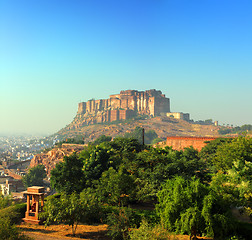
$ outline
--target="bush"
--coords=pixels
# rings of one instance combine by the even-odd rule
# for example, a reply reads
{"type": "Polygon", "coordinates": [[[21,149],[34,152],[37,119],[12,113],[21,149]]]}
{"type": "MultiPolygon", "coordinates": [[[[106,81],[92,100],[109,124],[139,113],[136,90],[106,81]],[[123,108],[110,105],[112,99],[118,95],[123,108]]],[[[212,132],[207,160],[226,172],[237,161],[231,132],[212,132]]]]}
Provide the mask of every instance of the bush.
{"type": "Polygon", "coordinates": [[[6,208],[1,210],[0,213],[0,219],[10,219],[8,220],[12,223],[10,224],[16,224],[20,223],[22,219],[25,215],[26,208],[26,204],[15,204],[17,205],[10,206],[6,208]]]}
{"type": "Polygon", "coordinates": [[[134,214],[137,216],[134,218],[138,220],[136,222],[135,220],[135,225],[140,226],[141,220],[143,219],[150,223],[154,224],[158,224],[160,221],[160,219],[156,212],[157,211],[150,210],[134,209],[134,214]]]}
{"type": "Polygon", "coordinates": [[[135,216],[133,212],[133,210],[126,208],[121,208],[120,207],[119,212],[112,212],[112,213],[108,215],[107,219],[108,229],[108,235],[114,240],[122,240],[128,239],[128,236],[130,228],[135,227],[137,226],[134,224],[135,220],[134,218],[135,216]]]}
{"type": "Polygon", "coordinates": [[[158,225],[154,226],[154,227],[149,224],[148,223],[146,220],[143,220],[139,228],[138,229],[134,229],[129,233],[130,239],[135,240],[167,240],[171,239],[175,240],[176,239],[173,235],[173,237],[172,239],[168,231],[163,228],[162,226],[158,225]]]}
{"type": "Polygon", "coordinates": [[[3,240],[27,240],[32,239],[20,233],[19,229],[16,227],[9,217],[5,216],[4,218],[0,218],[0,239],[3,240]]]}
{"type": "Polygon", "coordinates": [[[10,196],[3,196],[1,193],[0,196],[0,209],[6,208],[7,206],[11,205],[11,200],[10,196]]]}

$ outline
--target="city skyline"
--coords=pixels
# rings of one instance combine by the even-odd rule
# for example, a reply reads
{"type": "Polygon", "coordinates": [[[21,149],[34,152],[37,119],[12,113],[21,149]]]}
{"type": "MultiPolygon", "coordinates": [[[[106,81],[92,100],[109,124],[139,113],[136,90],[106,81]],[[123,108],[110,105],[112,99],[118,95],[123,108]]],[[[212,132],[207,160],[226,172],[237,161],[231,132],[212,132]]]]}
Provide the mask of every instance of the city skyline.
{"type": "Polygon", "coordinates": [[[78,103],[92,98],[104,99],[123,90],[137,90],[142,91],[150,89],[160,90],[171,100],[171,112],[188,112],[193,120],[213,119],[221,123],[237,125],[252,124],[252,114],[251,110],[252,100],[252,29],[251,1],[222,1],[212,0],[178,1],[124,0],[120,1],[110,0],[75,1],[44,0],[34,1],[0,0],[0,135],[9,134],[53,134],[71,122],[77,113],[78,103]]]}

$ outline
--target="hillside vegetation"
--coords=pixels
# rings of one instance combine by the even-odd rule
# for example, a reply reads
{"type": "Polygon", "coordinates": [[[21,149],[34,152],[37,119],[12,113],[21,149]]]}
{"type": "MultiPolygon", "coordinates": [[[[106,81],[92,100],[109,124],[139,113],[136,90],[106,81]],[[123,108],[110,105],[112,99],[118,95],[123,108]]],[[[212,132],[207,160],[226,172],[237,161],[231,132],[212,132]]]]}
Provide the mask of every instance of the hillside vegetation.
{"type": "Polygon", "coordinates": [[[84,139],[85,143],[92,141],[103,135],[114,137],[123,136],[127,133],[133,132],[135,128],[138,127],[144,128],[146,131],[150,130],[154,130],[157,134],[159,138],[164,139],[168,136],[210,136],[212,137],[219,136],[218,127],[211,125],[204,125],[192,123],[183,120],[166,117],[154,117],[156,118],[136,119],[138,118],[128,120],[109,123],[96,124],[85,126],[78,126],[72,123],[62,129],[56,134],[61,136],[63,138],[73,138],[79,136],[84,139]]]}
{"type": "Polygon", "coordinates": [[[140,144],[136,139],[128,138],[116,138],[112,141],[107,140],[98,144],[90,144],[81,152],[64,157],[64,160],[56,165],[55,169],[51,171],[51,187],[57,190],[58,194],[47,198],[43,217],[47,225],[56,222],[62,222],[70,225],[74,234],[79,223],[93,223],[102,222],[108,224],[108,234],[113,239],[171,239],[171,233],[182,234],[189,234],[195,239],[197,234],[206,235],[215,239],[250,239],[252,232],[251,224],[240,221],[241,217],[252,216],[252,183],[252,138],[241,136],[233,139],[217,139],[212,141],[199,152],[192,148],[187,148],[182,151],[177,151],[170,148],[160,149],[140,144]],[[239,209],[240,213],[234,217],[233,211],[239,209]]]}

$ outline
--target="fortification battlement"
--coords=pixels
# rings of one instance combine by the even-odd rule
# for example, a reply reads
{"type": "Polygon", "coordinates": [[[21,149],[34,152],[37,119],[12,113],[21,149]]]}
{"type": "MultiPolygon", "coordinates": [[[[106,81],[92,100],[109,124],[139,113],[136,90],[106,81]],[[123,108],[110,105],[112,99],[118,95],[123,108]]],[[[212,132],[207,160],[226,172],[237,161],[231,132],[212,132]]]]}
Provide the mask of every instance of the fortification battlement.
{"type": "MultiPolygon", "coordinates": [[[[131,116],[135,114],[158,116],[162,113],[170,112],[170,101],[168,97],[167,99],[163,93],[158,90],[152,89],[150,90],[143,91],[131,90],[126,90],[122,91],[118,94],[110,95],[109,99],[90,100],[86,102],[82,102],[78,104],[78,114],[80,115],[91,114],[95,114],[102,111],[105,112],[116,110],[120,112],[112,114],[122,115],[124,114],[127,120],[127,116],[131,116]],[[127,111],[125,113],[119,111],[127,111]]],[[[124,119],[124,117],[121,118],[124,119]]]]}

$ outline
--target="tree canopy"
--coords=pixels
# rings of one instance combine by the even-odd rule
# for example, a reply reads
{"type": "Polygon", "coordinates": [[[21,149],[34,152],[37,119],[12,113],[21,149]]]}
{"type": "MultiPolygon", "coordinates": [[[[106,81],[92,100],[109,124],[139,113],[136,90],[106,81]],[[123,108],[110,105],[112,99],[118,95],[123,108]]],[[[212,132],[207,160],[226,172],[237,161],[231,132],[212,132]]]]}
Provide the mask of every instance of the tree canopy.
{"type": "Polygon", "coordinates": [[[43,186],[43,180],[46,176],[46,173],[44,165],[38,165],[30,169],[29,170],[28,172],[22,179],[23,182],[25,187],[38,186],[43,186]]]}
{"type": "Polygon", "coordinates": [[[73,192],[81,192],[83,189],[85,185],[84,178],[83,166],[83,162],[76,153],[73,153],[72,155],[64,157],[63,162],[58,163],[55,168],[51,171],[51,176],[50,180],[51,186],[60,192],[65,192],[69,194],[73,192]]]}
{"type": "Polygon", "coordinates": [[[102,212],[113,212],[114,218],[110,215],[110,219],[122,219],[118,225],[125,223],[122,227],[126,232],[128,221],[121,206],[128,207],[132,204],[143,203],[151,203],[156,205],[156,218],[170,231],[195,235],[197,232],[220,239],[237,234],[245,236],[252,232],[252,228],[243,228],[244,224],[239,222],[232,214],[232,209],[238,208],[252,216],[252,139],[248,137],[241,136],[237,138],[224,138],[211,141],[199,152],[191,147],[180,151],[174,150],[170,147],[158,148],[142,144],[135,138],[116,138],[111,141],[103,141],[99,144],[91,144],[78,154],[74,154],[64,158],[63,162],[57,164],[55,169],[51,173],[51,185],[64,196],[69,196],[73,194],[82,200],[87,212],[98,216],[102,212]],[[100,212],[99,207],[107,209],[100,212]],[[110,206],[110,211],[105,207],[110,206]],[[115,207],[119,208],[114,213],[115,207]],[[86,206],[93,206],[92,209],[86,206]]]}

